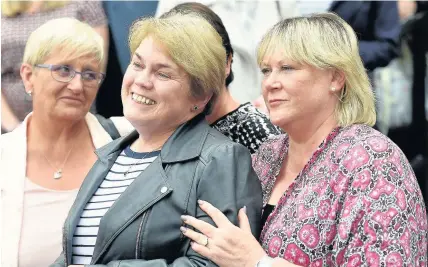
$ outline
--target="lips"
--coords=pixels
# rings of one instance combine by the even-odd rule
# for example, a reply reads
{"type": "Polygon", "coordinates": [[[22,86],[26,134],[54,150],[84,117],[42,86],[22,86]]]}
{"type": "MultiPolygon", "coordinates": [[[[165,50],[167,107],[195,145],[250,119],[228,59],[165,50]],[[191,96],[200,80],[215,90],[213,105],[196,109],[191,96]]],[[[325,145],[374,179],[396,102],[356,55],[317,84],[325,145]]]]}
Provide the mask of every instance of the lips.
{"type": "Polygon", "coordinates": [[[132,100],[137,103],[142,104],[149,105],[153,105],[157,103],[157,102],[145,96],[137,94],[137,93],[132,92],[131,94],[132,96],[132,100]]]}
{"type": "Polygon", "coordinates": [[[84,101],[82,99],[74,97],[64,96],[66,97],[61,97],[60,99],[68,100],[73,101],[81,102],[83,103],[84,101]]]}

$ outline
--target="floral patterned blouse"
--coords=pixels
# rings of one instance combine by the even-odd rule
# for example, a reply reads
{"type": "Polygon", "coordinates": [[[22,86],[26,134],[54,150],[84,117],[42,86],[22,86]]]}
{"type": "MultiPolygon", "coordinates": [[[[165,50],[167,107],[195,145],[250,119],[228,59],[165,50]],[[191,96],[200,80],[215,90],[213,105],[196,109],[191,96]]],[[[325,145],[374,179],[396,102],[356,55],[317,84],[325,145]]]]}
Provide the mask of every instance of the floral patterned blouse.
{"type": "MultiPolygon", "coordinates": [[[[263,247],[271,257],[280,257],[301,266],[427,266],[427,220],[426,209],[420,188],[410,164],[400,149],[387,137],[370,127],[362,125],[354,125],[333,130],[321,144],[298,176],[281,198],[275,208],[267,219],[261,234],[260,240],[263,247]]],[[[280,135],[265,142],[254,156],[253,165],[262,183],[264,205],[268,201],[282,162],[288,151],[288,135],[280,135]]]]}

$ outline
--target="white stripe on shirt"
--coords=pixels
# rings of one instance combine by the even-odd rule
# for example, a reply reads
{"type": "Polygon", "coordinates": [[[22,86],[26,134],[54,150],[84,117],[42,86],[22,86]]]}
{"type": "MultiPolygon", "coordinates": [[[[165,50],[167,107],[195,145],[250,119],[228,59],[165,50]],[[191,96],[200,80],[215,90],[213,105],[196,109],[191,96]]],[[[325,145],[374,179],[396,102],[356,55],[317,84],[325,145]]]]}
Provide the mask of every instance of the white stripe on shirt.
{"type": "Polygon", "coordinates": [[[107,213],[109,209],[120,196],[142,171],[143,171],[155,160],[159,153],[158,151],[149,153],[133,153],[128,147],[121,153],[105,178],[87,204],[81,215],[73,237],[72,264],[82,265],[91,263],[91,261],[98,234],[100,222],[103,216],[107,213]],[[130,155],[139,154],[135,157],[130,156],[130,155]],[[127,171],[128,173],[124,175],[127,171]]]}

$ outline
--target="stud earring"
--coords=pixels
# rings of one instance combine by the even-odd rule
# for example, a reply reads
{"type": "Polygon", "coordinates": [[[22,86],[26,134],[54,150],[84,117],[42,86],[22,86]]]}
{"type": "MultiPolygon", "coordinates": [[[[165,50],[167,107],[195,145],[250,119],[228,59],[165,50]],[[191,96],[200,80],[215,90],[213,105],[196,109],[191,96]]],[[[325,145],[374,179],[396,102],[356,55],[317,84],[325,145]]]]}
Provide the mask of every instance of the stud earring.
{"type": "Polygon", "coordinates": [[[331,91],[334,92],[336,91],[336,88],[335,87],[331,87],[331,91]]]}
{"type": "Polygon", "coordinates": [[[198,106],[195,105],[193,108],[194,111],[198,110],[198,106]]]}
{"type": "Polygon", "coordinates": [[[30,96],[32,96],[32,91],[31,90],[26,93],[30,96]]]}

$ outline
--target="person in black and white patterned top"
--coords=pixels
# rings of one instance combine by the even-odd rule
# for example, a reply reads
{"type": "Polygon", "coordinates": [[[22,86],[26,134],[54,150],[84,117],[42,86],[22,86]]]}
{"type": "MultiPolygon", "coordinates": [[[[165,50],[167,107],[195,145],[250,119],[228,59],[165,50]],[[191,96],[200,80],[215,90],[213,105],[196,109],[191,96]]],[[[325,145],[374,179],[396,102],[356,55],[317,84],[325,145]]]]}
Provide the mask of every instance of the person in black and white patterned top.
{"type": "Polygon", "coordinates": [[[233,141],[243,145],[249,149],[251,154],[255,153],[260,145],[268,138],[283,133],[280,129],[272,124],[267,116],[259,111],[250,103],[246,103],[241,105],[233,98],[228,89],[229,84],[233,81],[234,75],[232,70],[233,50],[229,36],[220,17],[208,7],[200,3],[184,3],[176,6],[160,17],[166,17],[178,13],[191,13],[199,15],[209,22],[221,37],[226,51],[227,62],[226,71],[226,78],[225,83],[217,99],[212,112],[206,118],[212,127],[224,134],[233,141]]]}
{"type": "Polygon", "coordinates": [[[268,117],[262,113],[250,103],[246,103],[239,106],[240,107],[223,116],[211,124],[211,126],[221,132],[232,140],[245,146],[249,149],[251,154],[255,153],[260,145],[267,139],[272,136],[278,135],[282,133],[280,129],[271,123],[268,117]]]}

